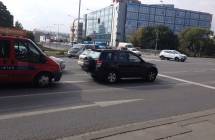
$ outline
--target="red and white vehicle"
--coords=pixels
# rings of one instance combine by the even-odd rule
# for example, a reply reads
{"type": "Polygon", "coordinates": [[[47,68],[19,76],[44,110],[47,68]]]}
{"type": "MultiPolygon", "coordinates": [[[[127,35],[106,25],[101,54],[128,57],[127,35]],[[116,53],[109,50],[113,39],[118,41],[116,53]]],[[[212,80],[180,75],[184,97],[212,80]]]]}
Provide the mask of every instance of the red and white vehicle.
{"type": "Polygon", "coordinates": [[[26,34],[22,31],[11,29],[6,28],[6,32],[1,27],[0,32],[0,83],[20,83],[31,82],[36,85],[42,87],[48,86],[52,81],[58,81],[61,79],[62,71],[59,65],[53,60],[44,54],[38,46],[32,41],[24,37],[22,37],[26,34]]]}

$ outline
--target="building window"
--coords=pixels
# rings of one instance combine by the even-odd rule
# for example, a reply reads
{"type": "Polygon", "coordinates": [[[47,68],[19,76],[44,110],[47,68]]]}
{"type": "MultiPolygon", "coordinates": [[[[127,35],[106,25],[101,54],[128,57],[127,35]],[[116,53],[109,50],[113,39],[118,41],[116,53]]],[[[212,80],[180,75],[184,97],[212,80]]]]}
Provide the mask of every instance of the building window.
{"type": "Polygon", "coordinates": [[[170,9],[166,10],[166,16],[171,16],[171,17],[175,16],[175,11],[173,10],[168,10],[170,9]]]}
{"type": "Polygon", "coordinates": [[[155,14],[155,8],[154,7],[150,7],[150,14],[155,14]]]}
{"type": "Polygon", "coordinates": [[[200,20],[204,20],[209,21],[211,20],[211,16],[207,14],[200,14],[200,20]]]}
{"type": "Polygon", "coordinates": [[[149,15],[147,14],[140,14],[139,16],[139,20],[149,20],[149,15]]]}
{"type": "Polygon", "coordinates": [[[173,18],[175,17],[165,17],[165,23],[172,24],[173,24],[175,19],[173,18]]]}
{"type": "Polygon", "coordinates": [[[194,19],[199,19],[199,14],[197,13],[192,12],[191,15],[191,17],[189,18],[194,19]]]}
{"type": "Polygon", "coordinates": [[[186,11],[185,17],[188,18],[190,18],[190,14],[192,14],[190,12],[186,11]]]}
{"type": "Polygon", "coordinates": [[[143,28],[148,26],[148,21],[139,21],[138,24],[138,28],[143,28]]]}
{"type": "Polygon", "coordinates": [[[139,11],[140,13],[144,13],[148,14],[149,12],[149,7],[145,6],[141,6],[139,11]]]}
{"type": "Polygon", "coordinates": [[[137,21],[135,20],[127,20],[126,25],[128,26],[137,27],[137,21]]]}
{"type": "Polygon", "coordinates": [[[138,13],[132,12],[127,12],[127,19],[132,19],[137,20],[138,18],[138,13]]]}
{"type": "Polygon", "coordinates": [[[184,18],[185,16],[185,11],[177,10],[176,13],[176,17],[180,17],[184,18]]]}
{"type": "Polygon", "coordinates": [[[190,20],[190,26],[192,26],[197,27],[198,25],[198,21],[196,20],[190,20]]]}
{"type": "Polygon", "coordinates": [[[185,19],[185,26],[189,26],[190,24],[190,20],[189,19],[185,19]]]}
{"type": "Polygon", "coordinates": [[[153,21],[155,20],[155,16],[154,15],[150,15],[150,19],[148,20],[153,21]]]}
{"type": "Polygon", "coordinates": [[[175,20],[175,24],[184,25],[184,19],[182,18],[176,18],[175,20]]]}
{"type": "Polygon", "coordinates": [[[156,15],[165,15],[165,9],[157,8],[156,11],[156,15]]]}
{"type": "Polygon", "coordinates": [[[135,4],[128,4],[127,7],[127,11],[135,12],[139,12],[139,5],[135,4]]]}
{"type": "Polygon", "coordinates": [[[164,17],[162,16],[155,16],[155,22],[158,22],[163,23],[164,21],[164,17]]]}
{"type": "Polygon", "coordinates": [[[210,26],[209,22],[201,21],[199,21],[199,26],[205,28],[209,28],[210,26]]]}

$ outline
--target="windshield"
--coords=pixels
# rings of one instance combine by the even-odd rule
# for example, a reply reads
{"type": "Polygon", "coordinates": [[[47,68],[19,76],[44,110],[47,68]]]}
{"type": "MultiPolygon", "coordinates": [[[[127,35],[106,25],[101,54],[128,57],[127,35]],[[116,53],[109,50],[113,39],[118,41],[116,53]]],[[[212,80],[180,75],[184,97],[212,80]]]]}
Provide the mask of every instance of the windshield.
{"type": "Polygon", "coordinates": [[[128,45],[125,47],[129,48],[133,48],[133,45],[128,45]]]}
{"type": "Polygon", "coordinates": [[[90,57],[94,59],[99,59],[99,58],[101,54],[101,52],[94,51],[90,51],[88,54],[88,57],[90,57]]]}

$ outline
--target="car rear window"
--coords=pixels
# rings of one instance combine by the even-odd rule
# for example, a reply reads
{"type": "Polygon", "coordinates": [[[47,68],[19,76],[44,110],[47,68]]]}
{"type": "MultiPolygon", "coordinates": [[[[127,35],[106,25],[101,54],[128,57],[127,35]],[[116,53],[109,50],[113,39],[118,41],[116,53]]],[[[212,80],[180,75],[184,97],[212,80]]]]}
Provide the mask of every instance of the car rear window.
{"type": "Polygon", "coordinates": [[[90,57],[94,59],[99,59],[99,58],[101,54],[101,52],[94,51],[90,51],[90,54],[89,52],[88,57],[90,57]]]}
{"type": "Polygon", "coordinates": [[[9,56],[9,54],[10,42],[5,40],[0,40],[0,58],[8,58],[9,56]]]}

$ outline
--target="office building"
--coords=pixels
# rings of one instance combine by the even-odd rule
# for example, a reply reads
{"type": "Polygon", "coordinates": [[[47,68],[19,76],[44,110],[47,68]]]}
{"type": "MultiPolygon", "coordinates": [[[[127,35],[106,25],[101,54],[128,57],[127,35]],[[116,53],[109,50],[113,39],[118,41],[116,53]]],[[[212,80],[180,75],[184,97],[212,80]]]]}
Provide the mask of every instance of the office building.
{"type": "Polygon", "coordinates": [[[176,8],[172,5],[163,4],[153,5],[142,4],[137,0],[114,0],[114,4],[107,7],[90,13],[85,16],[85,24],[86,36],[92,36],[95,41],[109,42],[111,46],[116,46],[118,42],[127,41],[130,36],[140,28],[151,26],[155,26],[162,25],[168,26],[173,32],[178,33],[189,27],[197,27],[201,28],[210,29],[211,28],[212,16],[211,14],[197,11],[186,10],[182,9],[176,8]],[[99,24],[97,19],[101,19],[99,24]]]}

